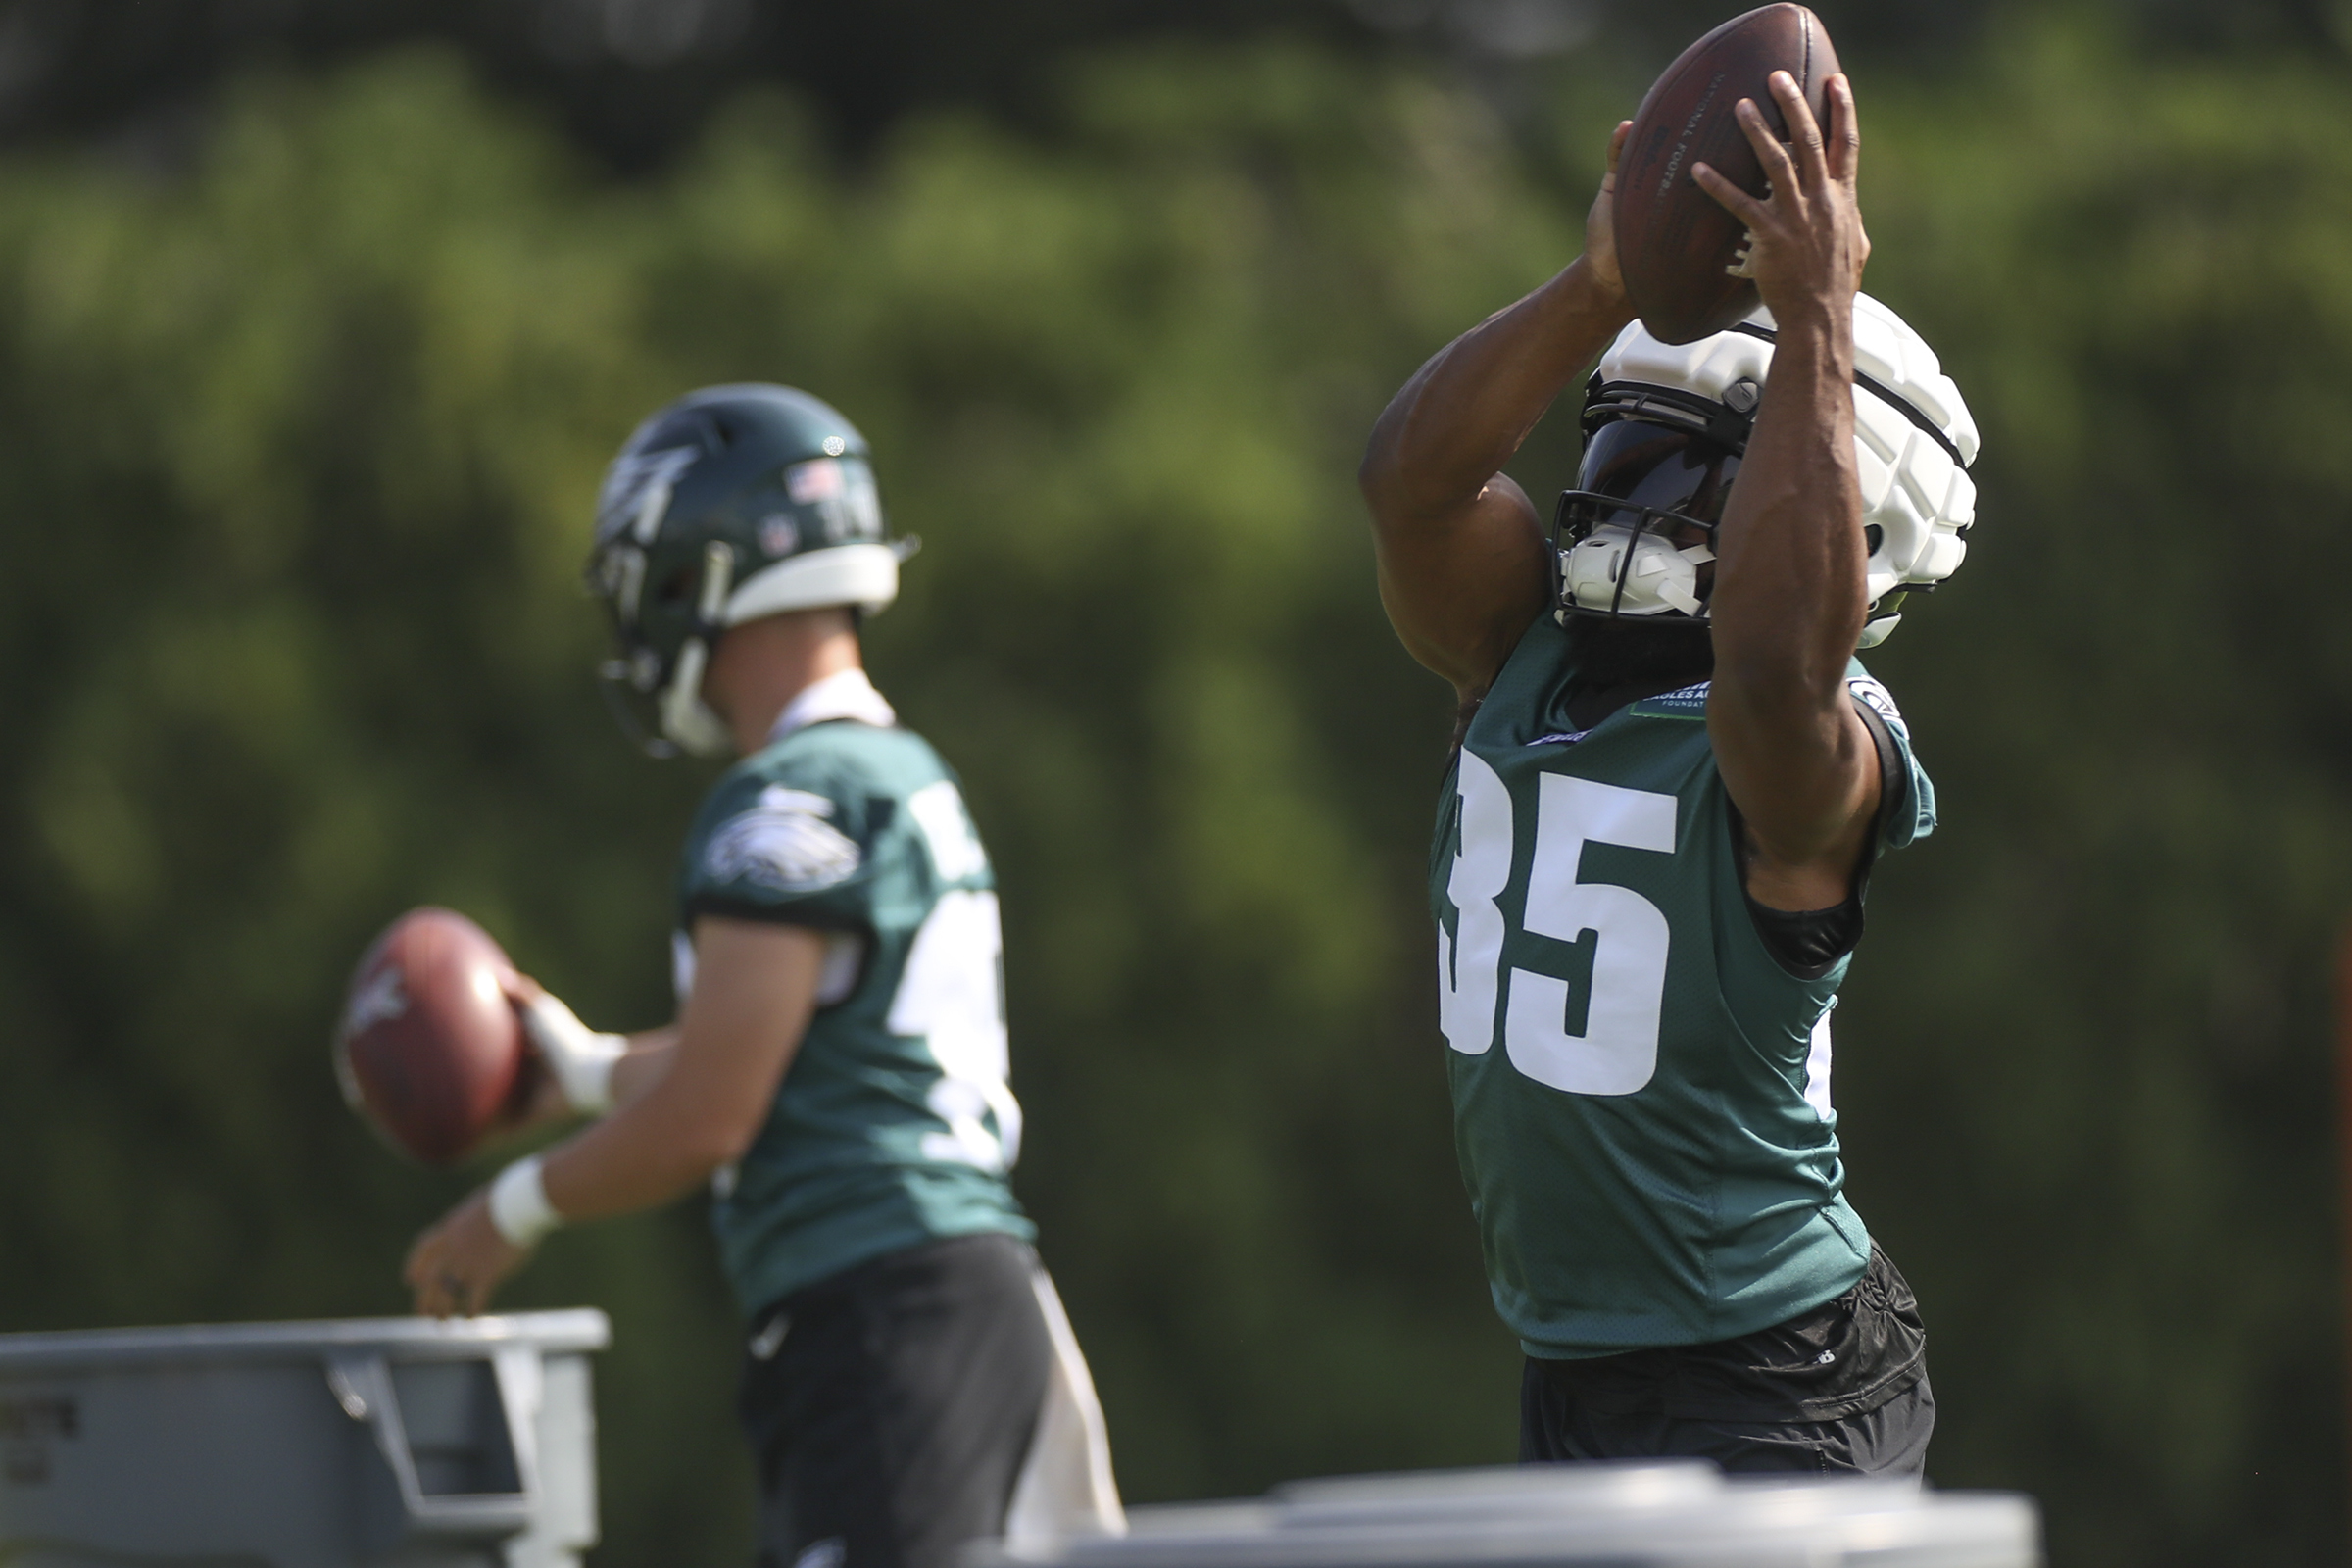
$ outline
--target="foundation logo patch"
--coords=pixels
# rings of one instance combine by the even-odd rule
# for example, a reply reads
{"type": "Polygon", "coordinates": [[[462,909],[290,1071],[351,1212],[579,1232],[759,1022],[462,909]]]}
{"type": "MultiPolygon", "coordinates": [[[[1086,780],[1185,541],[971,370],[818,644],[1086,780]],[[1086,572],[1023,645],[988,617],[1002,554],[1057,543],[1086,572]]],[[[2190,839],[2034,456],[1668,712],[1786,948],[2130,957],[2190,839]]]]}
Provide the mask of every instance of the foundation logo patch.
{"type": "Polygon", "coordinates": [[[1705,719],[1710,682],[1702,682],[1642,700],[1631,705],[1630,712],[1637,716],[1695,719],[1705,719]]]}

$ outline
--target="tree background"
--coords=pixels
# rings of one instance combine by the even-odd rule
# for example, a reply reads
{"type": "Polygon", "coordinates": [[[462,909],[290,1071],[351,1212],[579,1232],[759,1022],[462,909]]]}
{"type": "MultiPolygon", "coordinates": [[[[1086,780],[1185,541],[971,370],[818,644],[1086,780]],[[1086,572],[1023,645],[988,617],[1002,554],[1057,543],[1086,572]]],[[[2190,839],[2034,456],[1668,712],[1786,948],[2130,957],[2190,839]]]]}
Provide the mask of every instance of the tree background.
{"type": "MultiPolygon", "coordinates": [[[[408,1238],[494,1165],[428,1175],[386,1154],[336,1099],[324,1044],[350,962],[393,912],[427,900],[466,908],[600,1027],[663,1017],[670,856],[708,770],[630,756],[590,690],[601,631],[577,578],[601,465],[642,413],[697,383],[769,377],[816,389],[866,429],[894,522],[926,545],[868,645],[880,684],[961,769],[1005,889],[1016,1080],[1033,1127],[1018,1183],[1095,1365],[1132,1499],[1230,1494],[1304,1473],[1508,1460],[1518,1357],[1489,1309],[1449,1140],[1422,879],[1449,704],[1385,630],[1351,471],[1373,414],[1423,356],[1572,257],[1603,136],[1676,47],[1735,7],[1420,0],[1247,7],[891,4],[814,13],[752,0],[314,4],[20,0],[0,32],[0,472],[8,488],[0,800],[0,1330],[396,1312],[408,1238]]],[[[1863,97],[1872,287],[1940,346],[1985,431],[1969,565],[1872,661],[1903,701],[1942,798],[1944,828],[1884,867],[1841,1020],[1838,1090],[1855,1201],[1921,1291],[1935,1346],[1937,1482],[2036,1494],[2058,1564],[2300,1564],[2342,1557],[2345,1439],[2328,981],[2352,846],[2342,803],[2352,662],[2325,569],[2352,496],[2352,97],[2328,7],[1824,7],[1863,97]]],[[[599,1364],[607,1566],[741,1560],[749,1484],[729,1407],[736,1340],[697,1203],[555,1239],[507,1302],[607,1307],[617,1339],[599,1364]]],[[[1555,415],[1513,469],[1539,495],[1574,471],[1574,419],[1555,415]]]]}

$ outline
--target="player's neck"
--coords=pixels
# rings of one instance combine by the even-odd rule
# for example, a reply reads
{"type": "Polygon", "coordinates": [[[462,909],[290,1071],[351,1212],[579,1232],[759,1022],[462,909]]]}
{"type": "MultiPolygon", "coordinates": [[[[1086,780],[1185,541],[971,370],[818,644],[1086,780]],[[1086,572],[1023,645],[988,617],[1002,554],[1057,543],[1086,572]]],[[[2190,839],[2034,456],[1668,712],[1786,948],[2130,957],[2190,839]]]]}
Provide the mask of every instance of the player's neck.
{"type": "Polygon", "coordinates": [[[861,654],[855,623],[845,608],[770,615],[730,629],[721,640],[704,683],[706,700],[726,723],[739,756],[760,751],[785,708],[808,687],[842,671],[861,667],[861,654]]]}
{"type": "Polygon", "coordinates": [[[1713,673],[1713,651],[1708,627],[1693,622],[1571,615],[1565,623],[1574,662],[1569,715],[1580,728],[1590,728],[1626,704],[1705,680],[1713,673]]]}

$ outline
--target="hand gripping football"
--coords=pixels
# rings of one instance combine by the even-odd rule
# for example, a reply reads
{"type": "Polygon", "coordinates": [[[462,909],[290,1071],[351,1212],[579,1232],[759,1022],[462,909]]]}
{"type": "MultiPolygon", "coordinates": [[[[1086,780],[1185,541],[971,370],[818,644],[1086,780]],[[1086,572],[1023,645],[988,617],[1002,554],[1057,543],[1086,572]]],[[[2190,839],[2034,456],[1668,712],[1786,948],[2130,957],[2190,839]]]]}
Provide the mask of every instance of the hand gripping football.
{"type": "Polygon", "coordinates": [[[1754,311],[1760,301],[1746,269],[1743,225],[1691,179],[1690,167],[1703,161],[1751,195],[1767,194],[1762,168],[1733,111],[1741,97],[1752,99],[1775,133],[1786,142],[1788,128],[1767,83],[1773,71],[1789,71],[1818,122],[1825,116],[1825,80],[1839,68],[1821,21],[1803,5],[1774,4],[1735,17],[1692,44],[1657,79],[1638,110],[1619,161],[1611,212],[1619,268],[1630,300],[1647,330],[1663,344],[1685,344],[1726,329],[1754,311]]]}
{"type": "Polygon", "coordinates": [[[403,914],[366,951],[355,972],[334,1041],[334,1061],[345,1099],[396,1146],[427,1164],[444,1165],[462,1158],[514,1114],[529,1088],[521,1024],[503,985],[514,969],[498,945],[472,921],[449,909],[427,906],[403,914]]]}

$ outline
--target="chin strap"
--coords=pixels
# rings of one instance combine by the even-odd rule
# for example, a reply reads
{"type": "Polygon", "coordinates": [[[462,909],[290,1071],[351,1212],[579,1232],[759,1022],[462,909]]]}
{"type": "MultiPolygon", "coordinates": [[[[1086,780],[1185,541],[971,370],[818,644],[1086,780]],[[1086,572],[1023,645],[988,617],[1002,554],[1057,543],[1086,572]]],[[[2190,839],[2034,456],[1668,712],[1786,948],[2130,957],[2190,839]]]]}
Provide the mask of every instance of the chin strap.
{"type": "Polygon", "coordinates": [[[1559,617],[1573,611],[1611,617],[1648,617],[1672,612],[1703,623],[1708,610],[1698,593],[1697,566],[1713,560],[1714,523],[1591,491],[1563,491],[1554,510],[1551,536],[1559,617]],[[1572,514],[1581,507],[1633,516],[1632,524],[1572,521],[1572,514]],[[1702,530],[1706,542],[1678,547],[1662,532],[1669,525],[1702,530]]]}
{"type": "Polygon", "coordinates": [[[732,746],[732,737],[723,721],[701,700],[700,687],[712,649],[721,630],[734,565],[733,551],[721,541],[707,544],[697,612],[697,633],[682,645],[671,681],[662,693],[660,705],[661,727],[664,736],[689,753],[700,756],[723,755],[732,746]]]}

